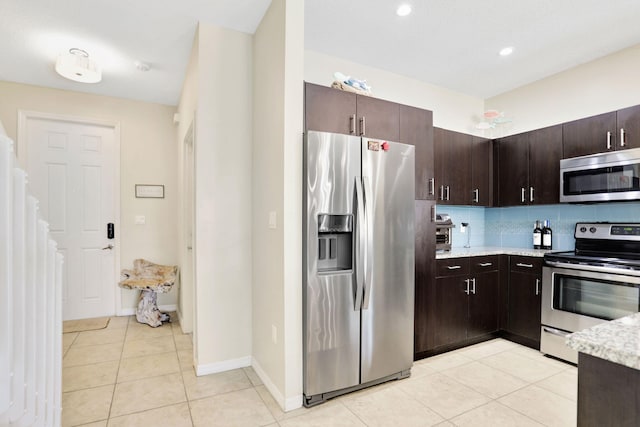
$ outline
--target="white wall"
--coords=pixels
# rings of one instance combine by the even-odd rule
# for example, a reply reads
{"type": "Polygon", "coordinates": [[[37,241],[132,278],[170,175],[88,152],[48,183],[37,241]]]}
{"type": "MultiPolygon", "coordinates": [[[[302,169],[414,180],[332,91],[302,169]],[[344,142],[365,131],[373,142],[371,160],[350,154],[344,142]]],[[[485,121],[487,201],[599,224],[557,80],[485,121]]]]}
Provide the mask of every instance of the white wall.
{"type": "Polygon", "coordinates": [[[302,383],[301,280],[301,194],[303,82],[303,30],[304,14],[302,2],[291,0],[273,0],[254,36],[254,80],[253,211],[253,359],[254,367],[277,402],[286,410],[301,406],[302,383]],[[275,212],[278,226],[274,229],[268,228],[269,212],[275,212]],[[276,339],[272,340],[272,327],[276,330],[276,339]]]}
{"type": "Polygon", "coordinates": [[[632,47],[513,90],[486,100],[486,108],[504,111],[507,117],[513,117],[513,122],[503,134],[513,134],[535,129],[640,104],[640,44],[632,47]]]}
{"type": "Polygon", "coordinates": [[[195,320],[194,343],[198,375],[221,371],[249,365],[251,361],[251,278],[252,254],[251,222],[252,110],[252,39],[250,35],[201,23],[198,30],[197,103],[195,158],[195,255],[196,259],[195,286],[195,320]]]}
{"type": "MultiPolygon", "coordinates": [[[[17,141],[17,120],[18,110],[27,110],[119,122],[121,140],[120,147],[121,211],[120,238],[120,260],[122,268],[131,268],[135,258],[145,258],[157,263],[175,265],[179,263],[176,245],[177,230],[176,181],[175,154],[174,148],[176,132],[173,122],[175,107],[123,99],[0,81],[0,118],[9,137],[17,141]],[[165,199],[135,199],[134,184],[165,184],[165,199]],[[146,215],[146,225],[134,225],[135,215],[146,215]]],[[[121,290],[122,308],[131,312],[137,304],[137,291],[121,290]]],[[[158,305],[175,305],[177,290],[167,294],[159,294],[158,305]]]]}
{"type": "Polygon", "coordinates": [[[433,111],[434,126],[471,134],[478,134],[475,125],[479,122],[484,110],[484,100],[386,71],[313,51],[306,50],[304,60],[304,80],[310,82],[326,86],[330,86],[333,81],[333,76],[336,71],[362,79],[366,79],[371,86],[373,94],[376,98],[380,98],[433,111]]]}

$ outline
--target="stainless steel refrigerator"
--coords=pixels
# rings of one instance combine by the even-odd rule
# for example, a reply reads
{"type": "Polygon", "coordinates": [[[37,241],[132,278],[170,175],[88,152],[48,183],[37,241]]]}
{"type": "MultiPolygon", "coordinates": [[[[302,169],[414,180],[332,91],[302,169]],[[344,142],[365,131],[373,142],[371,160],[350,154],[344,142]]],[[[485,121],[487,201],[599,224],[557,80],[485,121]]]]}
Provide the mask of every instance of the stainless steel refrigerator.
{"type": "Polygon", "coordinates": [[[303,288],[303,333],[304,405],[311,406],[337,395],[393,379],[409,376],[413,358],[414,316],[414,204],[415,148],[410,145],[369,138],[309,131],[304,139],[303,288]]]}

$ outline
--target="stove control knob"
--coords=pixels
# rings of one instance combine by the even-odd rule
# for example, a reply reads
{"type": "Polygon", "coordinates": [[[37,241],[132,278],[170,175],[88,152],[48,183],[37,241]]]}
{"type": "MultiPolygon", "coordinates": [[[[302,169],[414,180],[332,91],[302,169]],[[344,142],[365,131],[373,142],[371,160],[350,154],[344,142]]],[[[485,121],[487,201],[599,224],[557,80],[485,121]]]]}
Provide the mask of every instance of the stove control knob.
{"type": "Polygon", "coordinates": [[[583,226],[581,227],[580,228],[580,232],[585,233],[587,230],[587,228],[583,226]]]}
{"type": "Polygon", "coordinates": [[[589,231],[592,233],[595,233],[597,231],[596,227],[590,227],[589,231]]]}

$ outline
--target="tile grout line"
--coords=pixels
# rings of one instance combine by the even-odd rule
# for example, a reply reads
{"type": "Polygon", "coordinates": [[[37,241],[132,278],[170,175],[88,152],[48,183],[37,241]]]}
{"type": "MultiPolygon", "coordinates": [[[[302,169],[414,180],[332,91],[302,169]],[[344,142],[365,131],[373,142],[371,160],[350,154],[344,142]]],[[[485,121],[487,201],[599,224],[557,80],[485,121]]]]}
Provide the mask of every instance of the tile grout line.
{"type": "Polygon", "coordinates": [[[113,408],[113,404],[115,399],[115,392],[117,387],[119,374],[122,361],[122,357],[124,353],[124,342],[126,342],[126,336],[129,330],[129,322],[131,321],[131,317],[129,317],[125,329],[125,335],[122,346],[121,351],[120,358],[118,361],[118,366],[113,387],[113,391],[108,413],[107,422],[107,426],[111,418],[111,413],[113,408]]]}
{"type": "MultiPolygon", "coordinates": [[[[186,401],[187,407],[189,411],[189,414],[191,426],[196,426],[194,421],[192,412],[191,401],[188,394],[186,386],[184,370],[182,368],[181,362],[178,353],[177,345],[173,328],[172,324],[172,334],[176,356],[178,360],[178,365],[179,369],[186,401]]],[[[190,367],[193,369],[193,366],[190,367]]]]}

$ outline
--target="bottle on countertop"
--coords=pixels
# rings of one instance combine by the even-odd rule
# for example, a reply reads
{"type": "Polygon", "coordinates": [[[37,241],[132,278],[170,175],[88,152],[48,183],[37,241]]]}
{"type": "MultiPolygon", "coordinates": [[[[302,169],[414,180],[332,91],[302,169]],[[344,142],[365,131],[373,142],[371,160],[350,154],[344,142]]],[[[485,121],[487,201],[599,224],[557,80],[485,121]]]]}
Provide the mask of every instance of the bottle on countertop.
{"type": "Polygon", "coordinates": [[[540,221],[536,220],[533,231],[533,245],[534,249],[541,249],[542,247],[542,230],[540,226],[540,221]]]}
{"type": "Polygon", "coordinates": [[[544,224],[544,225],[542,229],[542,249],[552,250],[552,230],[550,226],[550,221],[545,219],[544,224]]]}

